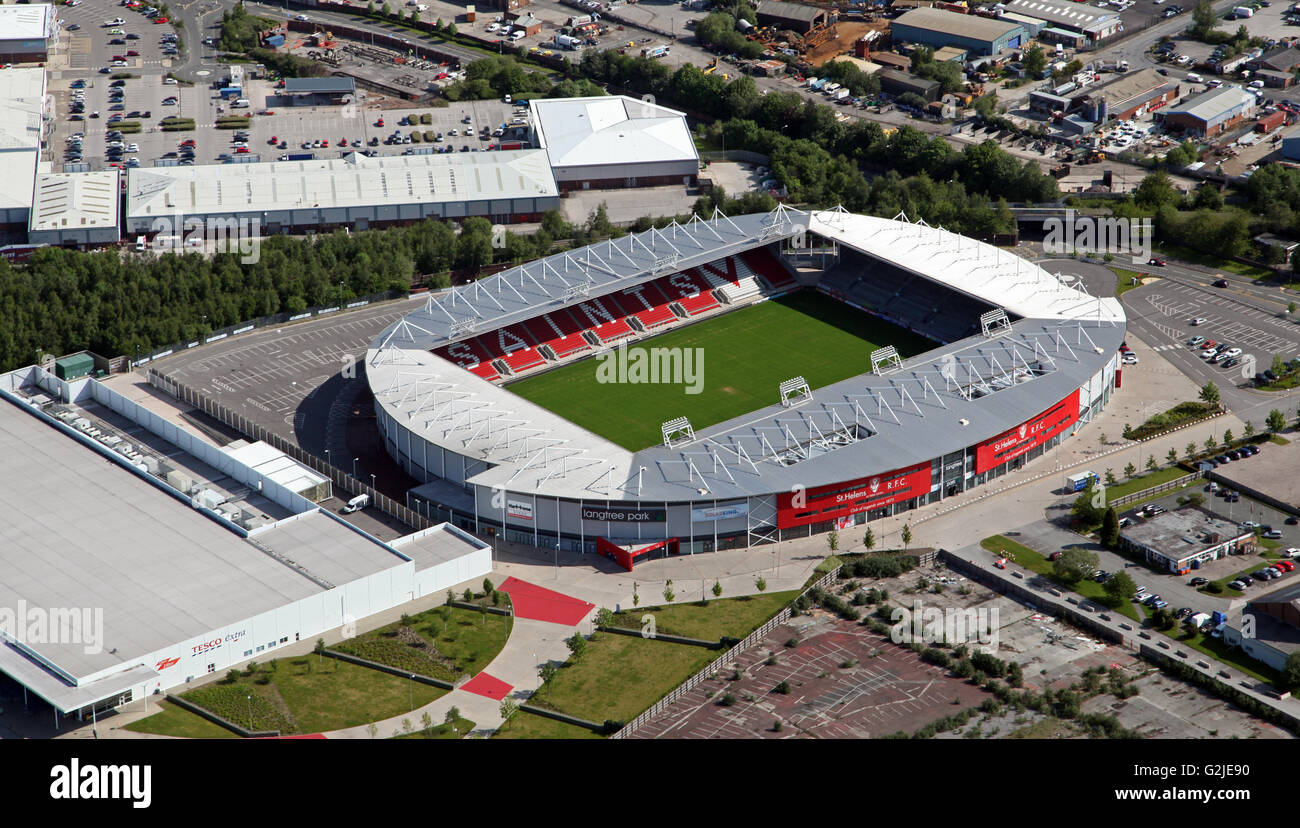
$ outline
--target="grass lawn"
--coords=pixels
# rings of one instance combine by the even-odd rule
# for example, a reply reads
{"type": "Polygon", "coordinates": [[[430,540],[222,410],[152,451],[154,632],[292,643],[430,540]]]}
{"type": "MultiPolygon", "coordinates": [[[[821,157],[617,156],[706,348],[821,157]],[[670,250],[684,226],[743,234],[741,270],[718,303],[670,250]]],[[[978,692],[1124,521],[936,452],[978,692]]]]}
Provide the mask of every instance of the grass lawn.
{"type": "Polygon", "coordinates": [[[1279,445],[1287,445],[1291,442],[1289,439],[1282,437],[1276,434],[1274,434],[1269,437],[1269,442],[1279,445]]]}
{"type": "Polygon", "coordinates": [[[398,668],[452,681],[460,675],[478,673],[500,652],[509,636],[512,623],[512,617],[454,607],[440,606],[411,617],[408,625],[427,643],[431,643],[449,666],[439,669],[422,653],[396,640],[397,630],[403,625],[400,621],[338,644],[334,649],[398,668]]]}
{"type": "Polygon", "coordinates": [[[1158,631],[1178,644],[1187,646],[1213,659],[1236,668],[1261,681],[1275,685],[1279,684],[1280,674],[1267,665],[1252,658],[1239,648],[1228,647],[1221,639],[1216,639],[1207,634],[1197,633],[1190,637],[1184,637],[1184,631],[1178,626],[1170,631],[1158,631]]]}
{"type": "Polygon", "coordinates": [[[1143,278],[1147,278],[1150,274],[1113,266],[1109,268],[1118,276],[1118,282],[1116,294],[1117,298],[1129,290],[1141,286],[1143,278]],[[1131,283],[1133,278],[1139,279],[1136,284],[1131,283]]]}
{"type": "Polygon", "coordinates": [[[597,370],[606,362],[598,358],[584,360],[509,385],[509,390],[633,451],[662,442],[661,423],[685,415],[697,431],[777,402],[778,383],[800,374],[816,389],[868,371],[867,353],[878,346],[893,345],[904,358],[934,348],[935,343],[814,291],[805,290],[671,331],[641,343],[635,347],[700,349],[694,359],[702,378],[701,393],[691,393],[688,385],[667,386],[648,382],[602,382],[597,370]]]}
{"type": "Polygon", "coordinates": [[[659,607],[655,606],[635,608],[615,614],[616,626],[638,629],[642,627],[641,617],[647,613],[654,616],[656,630],[660,633],[716,641],[725,636],[742,639],[778,612],[798,595],[797,590],[731,598],[711,599],[706,607],[697,602],[659,607]]]}
{"type": "MultiPolygon", "coordinates": [[[[433,727],[431,732],[427,733],[422,730],[418,730],[409,734],[403,734],[393,738],[406,739],[462,739],[474,729],[475,723],[460,716],[453,723],[449,724],[444,723],[433,727]]],[[[421,727],[418,721],[412,721],[412,726],[417,728],[421,727]]]]}
{"type": "Polygon", "coordinates": [[[1045,577],[1062,588],[1091,599],[1120,613],[1125,615],[1135,621],[1139,620],[1136,611],[1129,601],[1121,601],[1118,606],[1111,607],[1111,599],[1105,592],[1102,584],[1090,579],[1085,579],[1074,584],[1068,584],[1060,580],[1053,571],[1053,563],[1036,550],[1001,535],[995,535],[981,541],[981,546],[994,554],[999,554],[1003,551],[1014,556],[1015,563],[1045,577]]]}
{"type": "Polygon", "coordinates": [[[397,716],[436,700],[448,691],[333,659],[311,655],[279,660],[273,672],[268,663],[258,665],[257,674],[271,676],[268,684],[257,684],[255,678],[241,674],[233,685],[222,682],[202,687],[182,694],[185,699],[208,709],[241,726],[249,726],[248,694],[252,695],[254,729],[279,729],[284,733],[311,733],[360,725],[397,716]]]}
{"type": "Polygon", "coordinates": [[[551,719],[546,717],[520,711],[493,734],[492,738],[542,740],[573,739],[601,739],[600,735],[586,728],[551,719]]]}
{"type": "Polygon", "coordinates": [[[164,701],[160,703],[162,711],[127,725],[122,729],[134,732],[189,738],[239,738],[235,733],[181,707],[164,701]]]}
{"type": "Polygon", "coordinates": [[[1214,256],[1179,245],[1165,242],[1157,242],[1155,246],[1155,252],[1166,256],[1249,277],[1253,279],[1271,278],[1276,275],[1272,270],[1218,258],[1214,256]]]}
{"type": "Polygon", "coordinates": [[[1116,499],[1186,476],[1191,473],[1180,467],[1174,466],[1146,473],[1121,483],[1106,488],[1107,501],[1112,502],[1116,499]]]}
{"type": "MultiPolygon", "coordinates": [[[[1280,556],[1271,553],[1264,556],[1244,556],[1253,562],[1250,566],[1237,572],[1209,583],[1218,584],[1222,589],[1222,593],[1209,593],[1226,595],[1232,597],[1238,597],[1244,594],[1241,590],[1229,587],[1228,583],[1243,575],[1249,575],[1253,572],[1269,565],[1269,561],[1278,559],[1280,556]]],[[[1209,584],[1199,588],[1199,590],[1208,592],[1207,588],[1209,584]]],[[[1259,539],[1260,543],[1266,543],[1265,539],[1259,539]]]]}
{"type": "Polygon", "coordinates": [[[577,663],[569,662],[530,700],[533,705],[542,705],[595,722],[611,719],[628,721],[646,709],[686,679],[718,657],[719,653],[700,647],[607,633],[597,632],[589,641],[586,650],[577,663]]]}

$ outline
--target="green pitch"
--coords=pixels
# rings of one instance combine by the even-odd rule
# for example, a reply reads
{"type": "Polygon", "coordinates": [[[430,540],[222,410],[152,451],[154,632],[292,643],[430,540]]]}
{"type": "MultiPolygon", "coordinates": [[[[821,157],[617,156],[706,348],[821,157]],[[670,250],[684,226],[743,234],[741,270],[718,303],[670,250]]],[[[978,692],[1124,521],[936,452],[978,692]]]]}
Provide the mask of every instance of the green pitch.
{"type": "Polygon", "coordinates": [[[869,371],[869,352],[892,344],[903,358],[937,347],[936,343],[808,289],[643,340],[630,347],[620,367],[616,359],[619,349],[611,349],[609,358],[589,358],[510,385],[508,390],[628,449],[636,451],[662,442],[661,423],[685,415],[696,431],[779,402],[779,383],[802,375],[814,390],[869,371]],[[638,349],[690,349],[679,352],[672,383],[634,382],[638,349]],[[686,392],[699,387],[698,395],[686,392]]]}

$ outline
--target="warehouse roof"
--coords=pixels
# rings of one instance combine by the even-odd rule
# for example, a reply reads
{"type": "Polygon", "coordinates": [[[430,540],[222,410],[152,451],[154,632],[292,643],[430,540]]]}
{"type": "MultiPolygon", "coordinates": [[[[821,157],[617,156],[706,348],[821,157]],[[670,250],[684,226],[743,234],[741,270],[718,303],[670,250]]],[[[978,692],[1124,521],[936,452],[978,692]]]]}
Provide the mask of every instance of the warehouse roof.
{"type": "Polygon", "coordinates": [[[71,173],[43,173],[37,176],[28,227],[29,232],[108,228],[116,227],[118,223],[119,172],[116,168],[104,171],[71,173]]]}
{"type": "Polygon", "coordinates": [[[1123,111],[1152,98],[1177,88],[1178,84],[1161,76],[1153,69],[1148,68],[1120,75],[1101,84],[1090,86],[1085,89],[1086,95],[1092,99],[1104,95],[1112,111],[1123,111]]]}
{"type": "Polygon", "coordinates": [[[1019,24],[1006,22],[979,16],[967,15],[941,9],[929,8],[919,8],[908,11],[893,21],[893,26],[910,26],[968,39],[992,41],[1020,28],[1019,24]]]}
{"type": "Polygon", "coordinates": [[[52,4],[0,5],[0,41],[21,40],[47,40],[55,31],[56,16],[52,4]]]}
{"type": "Polygon", "coordinates": [[[532,104],[535,126],[540,146],[546,149],[552,167],[568,167],[668,161],[698,160],[698,155],[683,113],[642,100],[623,96],[593,97],[533,100],[532,104]]]}
{"type": "Polygon", "coordinates": [[[300,493],[316,487],[325,482],[326,478],[300,464],[279,450],[264,442],[259,441],[254,443],[222,449],[230,456],[276,483],[284,486],[295,493],[300,493]]]}
{"type": "Polygon", "coordinates": [[[1071,28],[1080,29],[1091,24],[1115,18],[1117,14],[1099,11],[1082,3],[1065,2],[1048,2],[1048,0],[1011,0],[1005,4],[1009,10],[1041,19],[1054,26],[1064,26],[1071,28]]]}
{"type": "Polygon", "coordinates": [[[175,214],[232,213],[305,209],[341,208],[422,203],[443,203],[557,196],[557,188],[545,151],[522,150],[381,157],[367,157],[355,153],[339,159],[135,169],[129,170],[127,217],[169,216],[175,214]]]}
{"type": "Polygon", "coordinates": [[[1249,536],[1252,532],[1240,529],[1237,523],[1217,518],[1207,512],[1191,507],[1184,507],[1141,521],[1122,530],[1122,537],[1130,542],[1141,545],[1175,560],[1181,560],[1222,543],[1249,536]]]}
{"type": "Polygon", "coordinates": [[[1237,85],[1225,85],[1204,92],[1172,107],[1167,110],[1167,115],[1182,114],[1209,123],[1227,114],[1237,107],[1249,108],[1255,106],[1256,101],[1254,96],[1237,85]]]}
{"type": "MultiPolygon", "coordinates": [[[[41,136],[46,78],[44,69],[39,67],[0,69],[0,179],[6,183],[0,190],[0,210],[14,208],[29,208],[31,203],[41,136]]],[[[4,6],[5,9],[22,7],[4,6]]]]}
{"type": "Polygon", "coordinates": [[[784,2],[780,0],[762,0],[756,10],[756,14],[806,22],[812,22],[827,14],[826,10],[816,7],[798,3],[784,2]]]}
{"type": "Polygon", "coordinates": [[[324,78],[286,78],[284,90],[288,94],[299,93],[354,93],[356,84],[355,78],[333,77],[324,78]]]}

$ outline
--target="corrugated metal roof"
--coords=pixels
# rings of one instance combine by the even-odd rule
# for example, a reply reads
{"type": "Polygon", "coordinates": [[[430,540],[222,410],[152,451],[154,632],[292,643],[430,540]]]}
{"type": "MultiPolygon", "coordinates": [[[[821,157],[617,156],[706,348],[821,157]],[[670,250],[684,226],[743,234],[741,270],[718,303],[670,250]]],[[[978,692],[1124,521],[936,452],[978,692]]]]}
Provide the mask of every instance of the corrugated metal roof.
{"type": "Polygon", "coordinates": [[[818,18],[827,14],[826,10],[811,6],[779,0],[762,0],[756,10],[756,14],[811,23],[818,18]]]}
{"type": "Polygon", "coordinates": [[[29,232],[86,229],[112,228],[117,226],[119,213],[120,173],[116,168],[103,171],[72,173],[44,173],[37,176],[28,227],[29,232]]]}
{"type": "Polygon", "coordinates": [[[285,82],[285,93],[296,93],[355,93],[355,78],[329,77],[327,78],[288,78],[285,82]]]}
{"type": "Polygon", "coordinates": [[[596,97],[534,100],[532,104],[534,123],[540,146],[546,149],[553,167],[561,168],[619,164],[699,160],[684,113],[641,100],[624,96],[600,96],[596,97]]]}
{"type": "Polygon", "coordinates": [[[980,16],[962,14],[942,9],[928,8],[918,8],[907,12],[893,21],[893,27],[909,26],[963,38],[986,41],[994,41],[1021,27],[1018,23],[1011,23],[980,16]]]}
{"type": "Polygon", "coordinates": [[[1173,106],[1166,111],[1168,115],[1182,114],[1209,123],[1228,114],[1238,107],[1248,110],[1256,106],[1255,96],[1235,85],[1225,85],[1204,92],[1182,103],[1173,106]]]}

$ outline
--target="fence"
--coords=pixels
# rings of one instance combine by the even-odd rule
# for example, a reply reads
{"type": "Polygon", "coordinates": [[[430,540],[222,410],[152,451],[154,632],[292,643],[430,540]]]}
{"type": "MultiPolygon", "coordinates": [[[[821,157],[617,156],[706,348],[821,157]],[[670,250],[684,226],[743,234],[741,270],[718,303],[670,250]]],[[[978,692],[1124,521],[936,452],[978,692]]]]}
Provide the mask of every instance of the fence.
{"type": "MultiPolygon", "coordinates": [[[[645,711],[629,722],[609,738],[626,738],[651,719],[697,686],[707,678],[717,673],[755,643],[790,618],[791,610],[789,604],[774,616],[717,659],[689,678],[645,711]]],[[[804,590],[804,595],[814,589],[823,588],[837,580],[841,567],[837,567],[804,590]]]]}
{"type": "Polygon", "coordinates": [[[1107,506],[1119,508],[1127,504],[1141,500],[1151,496],[1183,487],[1202,477],[1203,473],[1198,471],[1179,478],[1127,495],[1108,501],[1107,506]]]}
{"type": "Polygon", "coordinates": [[[699,153],[701,160],[708,161],[723,161],[742,162],[763,165],[770,164],[770,157],[749,150],[734,150],[706,151],[699,153]]]}
{"type": "Polygon", "coordinates": [[[192,341],[184,340],[157,350],[143,357],[138,356],[129,366],[143,365],[171,354],[253,331],[262,327],[276,326],[350,309],[362,307],[374,302],[404,298],[409,295],[406,291],[390,290],[385,292],[361,297],[357,297],[347,302],[334,305],[309,308],[298,314],[284,313],[261,317],[233,324],[213,331],[192,341]]]}
{"type": "Polygon", "coordinates": [[[238,725],[205,708],[176,695],[168,693],[165,697],[167,701],[190,712],[246,738],[262,738],[277,737],[281,735],[279,730],[261,731],[253,731],[238,725]]]}
{"type": "Polygon", "coordinates": [[[205,396],[197,391],[162,374],[154,367],[149,370],[150,385],[204,412],[252,439],[265,442],[302,464],[328,477],[332,484],[353,495],[368,494],[372,505],[407,525],[419,530],[434,526],[434,522],[381,492],[372,486],[363,483],[346,472],[305,451],[290,441],[205,396]]]}

